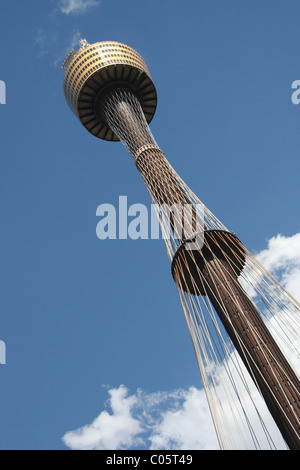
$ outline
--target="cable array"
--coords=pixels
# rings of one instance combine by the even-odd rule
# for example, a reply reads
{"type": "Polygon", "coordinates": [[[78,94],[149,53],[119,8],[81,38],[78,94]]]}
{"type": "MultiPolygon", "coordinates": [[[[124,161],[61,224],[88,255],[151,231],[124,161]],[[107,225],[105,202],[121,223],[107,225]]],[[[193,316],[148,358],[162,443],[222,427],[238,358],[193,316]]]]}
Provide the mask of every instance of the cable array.
{"type": "Polygon", "coordinates": [[[139,96],[128,87],[115,87],[105,91],[98,104],[101,117],[124,144],[133,157],[135,164],[145,183],[156,212],[182,306],[190,334],[219,442],[221,449],[252,448],[275,448],[282,443],[274,425],[273,419],[290,448],[300,448],[300,425],[299,420],[300,398],[300,387],[297,366],[300,362],[297,340],[300,329],[300,305],[263,267],[243,245],[237,237],[220,222],[187,186],[172,167],[157,144],[150,130],[143,112],[139,96]],[[263,402],[268,406],[268,412],[264,411],[263,402]]]}

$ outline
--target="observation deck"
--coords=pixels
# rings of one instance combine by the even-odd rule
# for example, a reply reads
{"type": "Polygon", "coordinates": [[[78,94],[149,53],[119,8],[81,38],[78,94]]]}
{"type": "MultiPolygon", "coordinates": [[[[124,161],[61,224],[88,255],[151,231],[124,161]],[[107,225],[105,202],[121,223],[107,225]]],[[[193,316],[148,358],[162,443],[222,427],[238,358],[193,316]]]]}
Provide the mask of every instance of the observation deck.
{"type": "Polygon", "coordinates": [[[63,86],[65,98],[70,108],[88,131],[97,137],[109,141],[119,141],[117,135],[110,129],[97,112],[96,103],[108,89],[117,88],[130,88],[137,96],[141,104],[146,119],[149,124],[154,116],[157,104],[157,93],[148,69],[142,57],[132,48],[124,44],[116,42],[101,42],[90,44],[85,40],[81,40],[79,51],[72,50],[65,60],[62,66],[66,71],[63,86]]]}

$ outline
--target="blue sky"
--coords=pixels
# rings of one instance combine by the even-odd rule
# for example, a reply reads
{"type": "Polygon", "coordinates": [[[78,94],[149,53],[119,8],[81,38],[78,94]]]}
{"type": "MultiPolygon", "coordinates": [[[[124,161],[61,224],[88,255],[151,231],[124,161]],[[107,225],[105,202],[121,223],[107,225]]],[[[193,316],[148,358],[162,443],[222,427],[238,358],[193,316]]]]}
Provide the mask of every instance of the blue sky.
{"type": "MultiPolygon", "coordinates": [[[[103,203],[117,204],[120,195],[127,195],[129,204],[151,202],[130,156],[121,144],[101,141],[88,134],[66,105],[62,90],[64,73],[60,66],[71,47],[83,36],[90,42],[113,40],[128,44],[141,53],[147,63],[158,92],[158,108],[151,125],[152,132],[172,165],[194,192],[229,229],[235,231],[250,251],[257,253],[275,247],[267,241],[281,233],[281,268],[294,261],[293,287],[300,281],[299,162],[300,135],[299,130],[300,106],[292,103],[292,83],[300,78],[298,55],[300,6],[298,0],[210,0],[169,1],[165,0],[72,0],[24,1],[12,0],[1,5],[0,79],[6,83],[6,104],[0,105],[0,174],[1,254],[0,339],[6,343],[7,363],[0,366],[0,449],[65,449],[75,444],[62,439],[66,433],[91,423],[100,415],[99,433],[103,432],[102,421],[108,415],[118,418],[127,441],[106,440],[100,436],[94,447],[109,446],[132,448],[149,446],[149,436],[140,439],[141,425],[131,413],[138,399],[151,404],[147,410],[153,419],[168,406],[183,412],[189,405],[188,399],[201,385],[193,350],[162,240],[99,240],[96,235],[96,208],[103,203]],[[291,239],[295,245],[295,258],[288,252],[291,239]]],[[[156,442],[170,444],[165,435],[157,426],[156,442]]]]}

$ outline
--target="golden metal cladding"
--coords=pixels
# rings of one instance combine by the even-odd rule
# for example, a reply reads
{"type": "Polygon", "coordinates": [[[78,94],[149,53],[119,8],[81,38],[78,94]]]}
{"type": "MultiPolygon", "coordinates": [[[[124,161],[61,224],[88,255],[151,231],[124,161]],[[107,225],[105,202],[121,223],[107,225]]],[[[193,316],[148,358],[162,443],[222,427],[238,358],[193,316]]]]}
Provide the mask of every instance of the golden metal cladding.
{"type": "Polygon", "coordinates": [[[62,67],[66,70],[64,81],[64,95],[69,106],[89,132],[98,137],[106,140],[115,141],[120,140],[113,132],[100,118],[95,109],[95,103],[99,96],[109,87],[130,87],[137,94],[148,124],[152,120],[157,106],[157,96],[155,87],[146,64],[141,56],[133,49],[126,45],[116,42],[100,42],[93,44],[86,43],[76,52],[71,50],[62,67]]]}

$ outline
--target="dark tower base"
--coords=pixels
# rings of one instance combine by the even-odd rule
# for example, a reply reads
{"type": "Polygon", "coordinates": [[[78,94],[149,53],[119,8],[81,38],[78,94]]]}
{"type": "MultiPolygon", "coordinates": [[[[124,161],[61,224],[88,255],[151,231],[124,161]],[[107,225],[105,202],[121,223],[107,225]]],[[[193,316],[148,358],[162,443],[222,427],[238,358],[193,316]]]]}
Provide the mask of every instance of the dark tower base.
{"type": "Polygon", "coordinates": [[[201,251],[188,251],[184,249],[184,244],[180,247],[175,256],[172,265],[172,273],[174,278],[185,291],[195,295],[207,295],[250,374],[261,393],[282,435],[291,450],[300,450],[300,427],[299,423],[300,401],[300,382],[271,335],[261,317],[256,310],[252,302],[241,286],[237,278],[240,273],[245,261],[243,246],[233,234],[223,231],[207,231],[205,235],[204,245],[201,251]]]}

